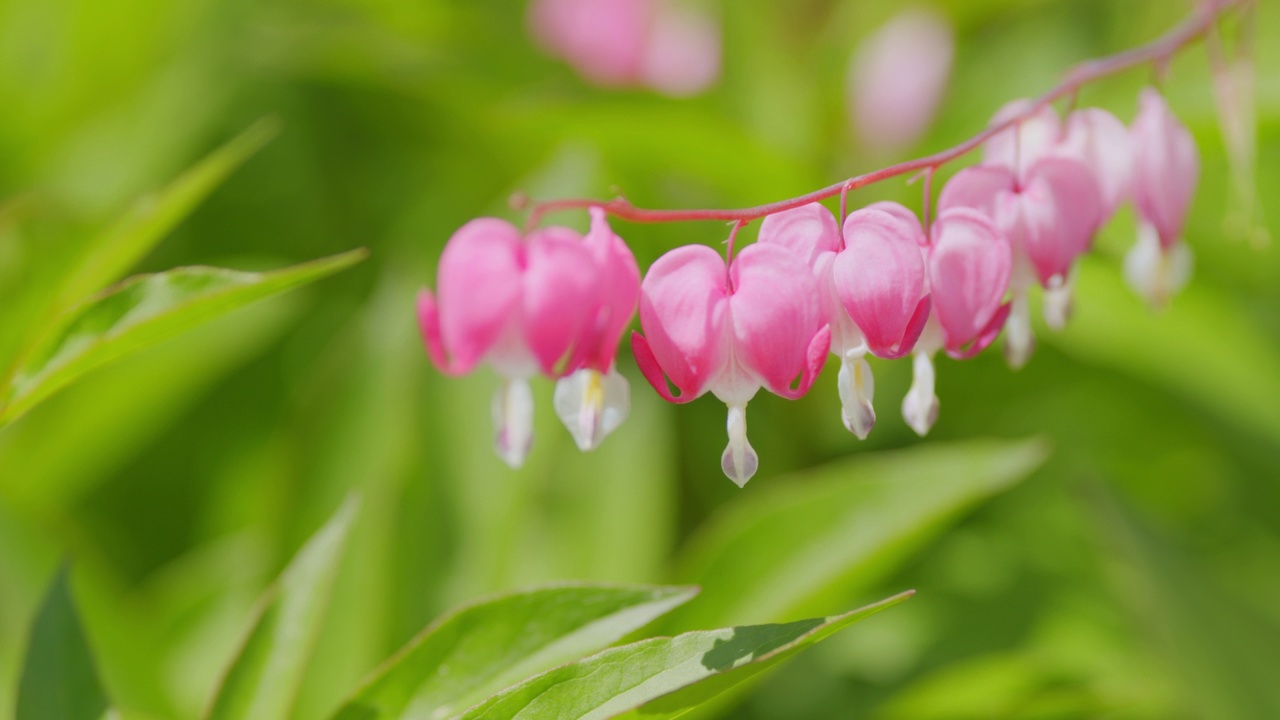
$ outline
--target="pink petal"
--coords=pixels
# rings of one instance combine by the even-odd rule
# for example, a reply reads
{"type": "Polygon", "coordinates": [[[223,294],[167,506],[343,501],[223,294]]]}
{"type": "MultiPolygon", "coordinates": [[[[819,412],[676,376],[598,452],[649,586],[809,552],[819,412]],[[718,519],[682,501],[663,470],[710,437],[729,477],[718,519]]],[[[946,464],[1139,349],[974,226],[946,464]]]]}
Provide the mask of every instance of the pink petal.
{"type": "Polygon", "coordinates": [[[1182,235],[1188,211],[1199,177],[1199,156],[1193,137],[1171,112],[1161,95],[1151,88],[1145,88],[1140,95],[1140,110],[1131,130],[1134,156],[1133,193],[1136,207],[1141,217],[1156,228],[1162,246],[1168,248],[1175,244],[1182,235]]]}
{"type": "Polygon", "coordinates": [[[961,360],[972,358],[991,345],[997,337],[1008,319],[1012,307],[1011,303],[1003,303],[998,309],[991,319],[968,348],[956,349],[947,348],[946,353],[954,359],[961,360]]]}
{"type": "Polygon", "coordinates": [[[941,213],[933,227],[933,244],[929,260],[929,276],[934,308],[943,330],[947,350],[958,350],[977,339],[996,315],[1008,286],[1012,261],[1010,248],[991,219],[983,214],[968,208],[952,208],[941,213]]]}
{"type": "Polygon", "coordinates": [[[529,6],[528,20],[532,34],[544,49],[570,63],[579,73],[592,82],[607,86],[629,85],[638,81],[645,62],[648,42],[648,30],[653,20],[653,0],[533,0],[529,6]]]}
{"type": "Polygon", "coordinates": [[[651,25],[641,73],[644,83],[666,95],[674,97],[688,97],[703,92],[719,79],[721,68],[721,40],[719,27],[711,16],[691,6],[664,3],[658,6],[651,25]]]}
{"type": "MultiPolygon", "coordinates": [[[[642,338],[658,366],[681,392],[681,397],[691,399],[705,393],[711,381],[724,369],[729,357],[727,278],[727,272],[722,258],[710,247],[695,245],[681,247],[664,254],[651,266],[642,283],[639,310],[640,321],[646,337],[642,338]]],[[[646,373],[652,384],[655,379],[646,373]]]]}
{"type": "Polygon", "coordinates": [[[837,252],[842,246],[840,229],[834,215],[820,203],[813,203],[767,216],[762,222],[758,236],[758,242],[780,246],[794,252],[808,267],[813,267],[819,255],[824,252],[837,252]]]}
{"type": "Polygon", "coordinates": [[[607,372],[614,362],[619,343],[637,306],[640,290],[640,274],[635,258],[623,240],[610,229],[604,210],[597,207],[590,210],[592,221],[591,228],[585,239],[585,243],[592,254],[599,283],[600,295],[596,313],[589,323],[583,341],[584,362],[600,372],[607,372]]]}
{"type": "MultiPolygon", "coordinates": [[[[778,395],[789,395],[791,382],[811,367],[810,347],[823,326],[817,282],[809,268],[795,254],[775,245],[757,243],[742,250],[735,259],[730,269],[733,291],[730,301],[735,360],[762,384],[778,395]]],[[[717,379],[717,384],[737,382],[737,377],[717,379]]]]}
{"type": "Polygon", "coordinates": [[[1044,157],[1030,167],[1025,187],[1017,196],[1022,219],[1020,237],[1009,237],[1012,243],[1023,250],[1034,266],[1041,282],[1046,285],[1055,275],[1064,278],[1078,255],[1088,250],[1103,218],[1102,200],[1095,177],[1090,168],[1078,160],[1062,157],[1044,157]]]}
{"type": "Polygon", "coordinates": [[[1013,173],[1008,167],[997,164],[986,164],[962,169],[947,182],[939,196],[937,203],[937,209],[940,214],[948,209],[965,207],[977,210],[992,218],[996,216],[997,199],[1001,193],[1013,193],[1018,183],[1013,173]]]}
{"type": "Polygon", "coordinates": [[[527,265],[523,278],[523,328],[525,341],[544,374],[555,376],[577,369],[564,363],[596,313],[599,282],[591,253],[573,231],[563,228],[548,228],[528,236],[525,251],[527,265]]]}
{"type": "MultiPolygon", "coordinates": [[[[1021,179],[1029,166],[1052,149],[1061,139],[1061,122],[1055,110],[1047,104],[1018,124],[989,138],[983,145],[983,164],[1003,165],[1021,179]]],[[[989,127],[998,125],[1019,114],[1026,112],[1031,105],[1031,100],[1014,100],[1001,108],[992,118],[989,127]]]]}
{"type": "Polygon", "coordinates": [[[432,363],[440,372],[448,374],[456,374],[444,350],[443,343],[440,333],[438,308],[435,299],[430,290],[424,288],[419,293],[417,299],[417,316],[421,333],[428,356],[432,363]]]}
{"type": "Polygon", "coordinates": [[[850,62],[848,83],[850,108],[858,136],[864,146],[891,152],[913,145],[930,126],[945,92],[953,58],[954,38],[950,24],[944,16],[930,10],[912,9],[900,13],[862,42],[850,62]]]}
{"type": "Polygon", "coordinates": [[[1121,121],[1110,113],[1099,108],[1084,108],[1068,115],[1063,141],[1054,149],[1053,153],[1075,158],[1085,163],[1093,172],[1102,196],[1103,208],[1103,221],[1110,218],[1120,204],[1129,197],[1133,171],[1133,159],[1129,131],[1121,121]]]}
{"type": "Polygon", "coordinates": [[[833,271],[836,287],[844,308],[862,331],[872,352],[879,356],[896,355],[924,293],[925,267],[919,244],[911,228],[893,215],[876,209],[864,209],[849,215],[844,226],[845,250],[837,255],[833,271]]]}
{"type": "Polygon", "coordinates": [[[894,216],[903,224],[905,231],[913,235],[922,247],[928,245],[928,239],[924,232],[919,217],[911,210],[899,203],[891,201],[879,201],[866,206],[864,209],[882,211],[894,216]]]}
{"type": "Polygon", "coordinates": [[[497,341],[514,314],[520,312],[521,270],[520,264],[521,240],[519,231],[506,221],[490,218],[481,218],[467,223],[451,237],[442,254],[438,275],[438,321],[441,346],[452,356],[451,371],[458,373],[469,372],[497,341]]]}

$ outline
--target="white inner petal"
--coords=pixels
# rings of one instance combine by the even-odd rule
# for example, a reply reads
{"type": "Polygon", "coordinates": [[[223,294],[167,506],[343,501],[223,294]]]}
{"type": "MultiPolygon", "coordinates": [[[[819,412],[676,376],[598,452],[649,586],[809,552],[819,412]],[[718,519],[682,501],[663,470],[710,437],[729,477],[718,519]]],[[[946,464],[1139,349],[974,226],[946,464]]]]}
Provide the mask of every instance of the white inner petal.
{"type": "Polygon", "coordinates": [[[557,414],[574,439],[580,450],[589,451],[594,449],[627,418],[630,409],[628,381],[612,367],[606,375],[590,369],[579,370],[557,382],[554,395],[554,405],[557,414]]]}
{"type": "Polygon", "coordinates": [[[1046,323],[1050,328],[1056,331],[1064,328],[1069,320],[1073,310],[1074,290],[1074,271],[1065,279],[1045,289],[1043,297],[1043,312],[1046,323]]]}
{"type": "Polygon", "coordinates": [[[727,428],[729,442],[722,456],[722,470],[739,488],[744,486],[758,470],[758,456],[747,439],[746,404],[728,405],[727,428]]]}
{"type": "Polygon", "coordinates": [[[1168,249],[1161,247],[1155,227],[1144,222],[1139,225],[1138,240],[1125,257],[1125,277],[1131,287],[1154,307],[1164,307],[1175,294],[1185,287],[1191,276],[1194,264],[1194,258],[1188,246],[1181,240],[1168,249]]]}
{"type": "Polygon", "coordinates": [[[939,401],[934,393],[935,373],[931,355],[927,353],[917,351],[913,357],[913,383],[903,400],[902,409],[905,421],[919,436],[925,436],[936,421],[939,409],[939,401]]]}
{"type": "Polygon", "coordinates": [[[1034,351],[1035,344],[1028,299],[1026,289],[1014,291],[1009,315],[1004,329],[1005,335],[1004,352],[1008,365],[1014,369],[1019,369],[1027,363],[1034,351]]]}
{"type": "Polygon", "coordinates": [[[496,431],[495,440],[495,451],[511,468],[518,468],[522,466],[531,448],[533,437],[533,395],[526,379],[506,379],[495,394],[492,407],[493,419],[496,431]]]}
{"type": "Polygon", "coordinates": [[[859,353],[851,353],[843,357],[838,376],[838,385],[842,408],[842,418],[846,428],[860,439],[865,439],[874,427],[875,414],[872,402],[874,394],[874,380],[871,369],[864,356],[859,353]]]}

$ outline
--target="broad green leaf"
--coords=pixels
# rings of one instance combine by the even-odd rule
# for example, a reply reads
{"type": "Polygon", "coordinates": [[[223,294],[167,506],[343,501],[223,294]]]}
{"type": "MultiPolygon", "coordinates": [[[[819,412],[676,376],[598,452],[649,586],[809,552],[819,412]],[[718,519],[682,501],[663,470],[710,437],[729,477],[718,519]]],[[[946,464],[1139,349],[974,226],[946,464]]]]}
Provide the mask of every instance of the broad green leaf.
{"type": "Polygon", "coordinates": [[[145,255],[184,219],[238,167],[279,133],[280,122],[274,118],[266,118],[259,121],[185,172],[161,190],[142,197],[98,237],[89,243],[80,262],[64,281],[59,296],[61,305],[73,304],[117,279],[145,255]]]}
{"type": "Polygon", "coordinates": [[[744,498],[712,521],[694,541],[680,564],[679,578],[704,582],[704,591],[697,601],[670,616],[669,629],[714,626],[736,616],[763,622],[808,612],[864,588],[966,510],[1024,478],[1046,459],[1046,449],[1040,441],[982,441],[922,446],[837,462],[804,474],[804,480],[779,478],[771,487],[744,498]]]}
{"type": "Polygon", "coordinates": [[[390,720],[394,718],[446,718],[471,706],[502,689],[548,669],[598,651],[695,596],[697,589],[681,587],[630,587],[599,585],[567,585],[512,593],[464,607],[436,621],[388,663],[338,712],[337,720],[390,720]]]}
{"type": "Polygon", "coordinates": [[[467,719],[580,720],[609,718],[624,715],[651,719],[676,717],[854,623],[912,596],[910,591],[842,615],[771,625],[749,626],[690,632],[674,637],[654,638],[619,647],[543,673],[488,699],[458,717],[467,719]]]}
{"type": "Polygon", "coordinates": [[[25,720],[99,720],[109,709],[108,699],[97,675],[91,651],[72,598],[66,567],[58,572],[34,622],[18,692],[16,717],[25,720]]]}
{"type": "Polygon", "coordinates": [[[72,311],[61,332],[30,358],[12,380],[0,403],[0,426],[11,422],[48,396],[90,370],[142,348],[153,345],[180,332],[252,302],[324,277],[364,259],[365,251],[358,250],[272,272],[256,273],[205,267],[180,268],[161,273],[133,277],[72,311]]]}
{"type": "Polygon", "coordinates": [[[211,720],[284,720],[289,717],[298,687],[310,658],[313,645],[324,620],[329,598],[358,504],[354,498],[349,498],[326,525],[306,543],[261,601],[252,629],[225,674],[207,717],[211,720]]]}

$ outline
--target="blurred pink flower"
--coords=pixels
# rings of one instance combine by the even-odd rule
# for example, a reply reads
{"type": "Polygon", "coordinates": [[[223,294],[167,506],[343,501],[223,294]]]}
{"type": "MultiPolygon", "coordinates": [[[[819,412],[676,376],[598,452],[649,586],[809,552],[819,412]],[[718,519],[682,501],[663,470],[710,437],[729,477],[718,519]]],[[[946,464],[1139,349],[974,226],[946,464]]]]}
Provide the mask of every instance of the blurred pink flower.
{"type": "Polygon", "coordinates": [[[793,400],[806,393],[823,366],[830,343],[830,328],[823,323],[817,283],[801,259],[780,246],[758,243],[741,250],[728,267],[718,253],[705,246],[685,246],[666,253],[652,265],[642,284],[639,315],[644,334],[632,334],[632,348],[639,368],[658,393],[669,402],[687,403],[709,391],[728,406],[728,444],[722,456],[722,470],[741,487],[755,474],[759,461],[747,438],[745,407],[761,387],[793,400]],[[667,388],[668,377],[679,391],[678,397],[667,388]]]}
{"type": "Polygon", "coordinates": [[[1139,217],[1139,239],[1125,259],[1126,277],[1133,288],[1154,305],[1163,305],[1189,281],[1193,263],[1191,254],[1182,237],[1188,212],[1199,178],[1199,155],[1193,137],[1172,113],[1161,95],[1153,88],[1144,88],[1139,97],[1139,112],[1131,128],[1133,149],[1133,198],[1139,217]]]}
{"type": "MultiPolygon", "coordinates": [[[[549,227],[524,236],[511,224],[493,217],[473,220],[454,233],[446,245],[439,264],[437,295],[424,288],[418,295],[417,315],[429,358],[440,371],[454,376],[472,371],[484,361],[504,379],[493,404],[498,455],[515,468],[522,464],[532,443],[532,396],[527,379],[539,374],[554,378],[582,369],[595,374],[596,391],[581,394],[578,408],[595,416],[564,418],[580,445],[598,443],[604,432],[604,407],[627,407],[627,387],[613,369],[617,344],[635,306],[638,294],[638,271],[629,250],[609,229],[600,210],[593,210],[593,229],[586,242],[580,234],[565,227],[549,227]]],[[[592,376],[586,376],[584,388],[590,391],[592,376]]],[[[609,420],[622,421],[614,411],[609,420]]]]}
{"type": "Polygon", "coordinates": [[[670,96],[688,96],[704,91],[718,80],[721,62],[721,42],[719,29],[712,17],[703,11],[667,0],[532,0],[527,11],[531,33],[543,49],[569,63],[588,81],[606,87],[646,86],[670,96]]]}
{"type": "Polygon", "coordinates": [[[950,22],[937,12],[924,9],[910,9],[900,13],[863,41],[851,59],[848,76],[848,102],[857,137],[864,146],[889,154],[914,145],[931,125],[946,89],[954,53],[954,38],[950,22]]]}

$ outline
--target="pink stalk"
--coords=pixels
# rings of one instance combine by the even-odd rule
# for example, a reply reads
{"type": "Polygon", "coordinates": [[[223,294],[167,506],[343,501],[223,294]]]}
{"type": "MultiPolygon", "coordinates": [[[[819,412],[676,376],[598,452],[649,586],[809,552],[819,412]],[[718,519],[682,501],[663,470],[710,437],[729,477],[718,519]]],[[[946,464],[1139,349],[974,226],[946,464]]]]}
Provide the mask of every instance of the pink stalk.
{"type": "Polygon", "coordinates": [[[1135,67],[1149,64],[1159,68],[1167,65],[1174,55],[1209,32],[1220,17],[1231,11],[1251,4],[1255,0],[1203,0],[1190,17],[1164,35],[1149,43],[1114,55],[1083,62],[1068,71],[1061,82],[1029,103],[1021,112],[987,128],[971,138],[951,148],[926,156],[855,176],[801,196],[763,205],[738,209],[653,209],[636,207],[623,197],[607,201],[584,198],[569,198],[536,203],[530,209],[528,228],[536,227],[546,214],[566,210],[599,207],[618,219],[638,223],[660,223],[713,220],[745,223],[816,202],[895,177],[918,171],[932,171],[978,148],[991,137],[1016,126],[1040,110],[1065,97],[1074,97],[1082,87],[1104,78],[1135,67]]]}

